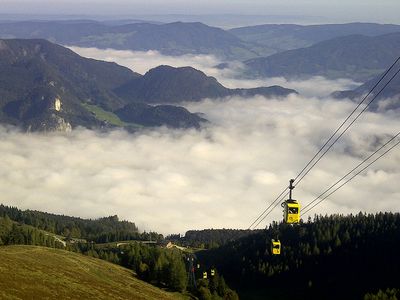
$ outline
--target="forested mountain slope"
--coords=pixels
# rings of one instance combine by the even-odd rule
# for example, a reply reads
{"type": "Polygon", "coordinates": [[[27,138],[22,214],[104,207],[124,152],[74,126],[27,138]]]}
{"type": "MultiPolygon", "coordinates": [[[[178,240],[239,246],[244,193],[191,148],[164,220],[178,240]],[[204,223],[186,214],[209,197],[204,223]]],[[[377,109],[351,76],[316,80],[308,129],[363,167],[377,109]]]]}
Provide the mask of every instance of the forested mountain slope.
{"type": "Polygon", "coordinates": [[[0,75],[0,122],[19,126],[29,130],[56,130],[67,131],[78,126],[92,128],[131,127],[135,128],[141,125],[150,126],[165,125],[173,127],[177,122],[179,127],[198,127],[204,119],[181,108],[146,105],[148,116],[152,118],[153,122],[137,118],[125,123],[115,115],[113,111],[123,109],[130,101],[115,94],[112,90],[131,80],[142,76],[124,67],[112,63],[83,58],[72,51],[63,47],[44,40],[0,40],[0,67],[2,71],[0,75]],[[167,109],[169,113],[168,118],[157,119],[157,115],[167,109]]]}
{"type": "Polygon", "coordinates": [[[398,252],[400,245],[400,213],[382,213],[365,215],[361,213],[357,215],[317,217],[313,220],[293,226],[281,224],[274,224],[264,231],[246,237],[215,249],[198,253],[198,257],[210,265],[215,266],[228,282],[234,286],[245,299],[256,299],[256,294],[261,299],[269,297],[276,299],[285,299],[294,297],[298,299],[361,299],[366,293],[376,292],[380,289],[393,288],[399,288],[400,264],[400,258],[398,252]],[[271,255],[271,239],[280,238],[282,245],[281,255],[271,255]]]}
{"type": "Polygon", "coordinates": [[[246,61],[245,64],[249,70],[248,72],[250,76],[272,77],[281,76],[288,78],[297,78],[315,76],[322,76],[333,79],[338,78],[350,78],[354,80],[363,82],[373,78],[388,68],[399,55],[400,43],[400,32],[372,37],[360,35],[353,35],[335,38],[330,40],[320,42],[309,47],[286,51],[262,58],[257,58],[246,61]]]}
{"type": "MultiPolygon", "coordinates": [[[[163,236],[153,232],[147,233],[140,233],[136,225],[132,222],[119,220],[118,216],[110,216],[92,220],[47,213],[38,211],[26,210],[21,210],[15,207],[10,207],[0,204],[0,218],[3,218],[0,224],[4,230],[0,231],[0,236],[4,241],[4,236],[9,236],[9,232],[12,228],[12,223],[6,221],[4,218],[23,224],[54,234],[63,236],[67,238],[77,239],[81,239],[89,242],[104,243],[122,240],[147,240],[152,239],[153,241],[162,240],[163,236]]],[[[22,233],[22,239],[27,238],[27,234],[22,233]]]]}
{"type": "Polygon", "coordinates": [[[27,39],[40,38],[65,45],[72,45],[84,47],[109,48],[124,50],[133,50],[138,51],[157,50],[164,54],[171,55],[194,54],[211,54],[226,59],[246,59],[259,56],[248,43],[244,42],[233,34],[218,28],[196,22],[192,23],[176,22],[165,24],[139,23],[116,25],[93,21],[66,21],[31,21],[0,23],[0,38],[22,38],[27,39]]]}
{"type": "Polygon", "coordinates": [[[399,74],[396,75],[400,68],[400,64],[398,62],[391,70],[387,70],[388,72],[384,79],[383,76],[386,71],[365,83],[354,90],[342,91],[334,92],[332,95],[337,98],[347,98],[358,101],[358,102],[371,91],[372,92],[364,103],[368,103],[374,99],[370,106],[370,109],[376,111],[387,111],[391,110],[398,111],[400,107],[400,78],[399,74]],[[390,83],[389,81],[393,77],[390,83]]]}
{"type": "Polygon", "coordinates": [[[202,72],[191,67],[183,67],[177,68],[163,65],[149,70],[144,76],[130,80],[125,84],[114,90],[116,94],[133,102],[156,103],[178,103],[184,101],[198,101],[207,98],[221,98],[229,96],[238,96],[247,97],[257,95],[261,95],[267,97],[283,97],[293,93],[298,93],[292,89],[288,89],[278,86],[263,87],[246,89],[230,89],[223,86],[213,77],[208,76],[202,72]]]}
{"type": "Polygon", "coordinates": [[[248,42],[258,44],[271,49],[272,54],[279,52],[300,48],[308,47],[314,44],[327,40],[339,37],[358,34],[366,36],[375,36],[398,32],[400,32],[400,25],[388,24],[364,23],[349,23],[345,24],[329,24],[307,25],[285,24],[269,24],[235,28],[228,31],[241,39],[248,42]]]}

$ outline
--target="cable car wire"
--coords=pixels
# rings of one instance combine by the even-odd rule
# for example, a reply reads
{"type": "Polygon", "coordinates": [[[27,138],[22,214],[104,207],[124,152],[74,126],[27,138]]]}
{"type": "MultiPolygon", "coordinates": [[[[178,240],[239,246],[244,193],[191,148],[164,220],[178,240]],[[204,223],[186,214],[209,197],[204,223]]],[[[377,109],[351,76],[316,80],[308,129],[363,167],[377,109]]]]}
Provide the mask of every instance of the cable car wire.
{"type": "MultiPolygon", "coordinates": [[[[286,198],[289,194],[289,192],[287,192],[284,196],[279,199],[281,200],[277,202],[265,216],[255,225],[254,229],[257,228],[260,223],[265,220],[270,213],[279,205],[282,200],[286,199],[286,198]]],[[[273,204],[272,202],[271,206],[273,204]]]]}
{"type": "MultiPolygon", "coordinates": [[[[371,162],[348,179],[338,187],[331,192],[319,201],[312,206],[307,209],[303,212],[303,215],[306,215],[308,213],[323,201],[326,199],[338,190],[347,184],[353,179],[368,168],[369,167],[384,156],[394,148],[400,144],[400,140],[393,145],[379,156],[371,162]]],[[[340,181],[341,181],[345,178],[343,177],[340,181]]],[[[323,193],[323,194],[327,192],[327,191],[323,193]]]]}
{"type": "MultiPolygon", "coordinates": [[[[251,229],[252,226],[267,212],[275,202],[279,200],[284,193],[288,190],[288,187],[286,187],[277,197],[263,212],[259,215],[256,219],[248,228],[249,229],[251,229]]],[[[254,227],[255,229],[259,223],[254,227]]],[[[269,214],[268,212],[267,216],[269,214]]],[[[287,193],[285,196],[286,197],[287,193]]]]}
{"type": "MultiPolygon", "coordinates": [[[[306,165],[295,178],[295,188],[304,178],[316,165],[326,154],[333,146],[347,131],[355,122],[367,109],[371,104],[397,75],[400,71],[400,68],[389,80],[378,93],[376,93],[372,99],[359,113],[333,142],[322,154],[315,162],[313,162],[323,150],[336,135],[343,127],[346,123],[355,113],[358,109],[372,93],[376,87],[380,84],[387,75],[395,66],[400,60],[400,55],[391,66],[387,69],[376,83],[371,89],[363,98],[353,110],[350,114],[341,124],[334,132],[319,150],[306,165]],[[311,165],[310,169],[308,167],[311,165]],[[299,181],[297,179],[300,177],[299,181]]],[[[260,221],[253,227],[255,228],[261,223],[284,198],[280,198],[285,192],[289,188],[287,188],[256,218],[256,220],[249,226],[249,230],[259,219],[260,221]],[[262,216],[266,213],[266,214],[263,218],[262,216]],[[282,199],[279,201],[277,200],[282,199]]],[[[285,197],[289,194],[287,193],[285,197]]]]}
{"type": "MultiPolygon", "coordinates": [[[[400,71],[400,67],[389,80],[374,96],[369,102],[358,114],[347,126],[334,141],[323,153],[300,178],[295,185],[296,187],[304,178],[315,166],[323,157],[333,146],[347,131],[356,121],[368,108],[371,104],[381,93],[393,80],[398,74],[400,71]]],[[[368,93],[371,94],[372,90],[368,93]]]]}
{"type": "MultiPolygon", "coordinates": [[[[371,89],[363,98],[353,110],[350,114],[341,124],[334,132],[324,144],[312,158],[300,172],[295,178],[295,186],[302,180],[315,165],[316,163],[311,166],[310,170],[306,172],[306,174],[302,176],[298,182],[296,181],[301,175],[310,165],[313,161],[322,151],[334,137],[345,124],[357,110],[365,101],[371,94],[376,87],[380,84],[387,75],[394,67],[399,61],[400,59],[400,55],[391,66],[385,71],[381,77],[371,89]]],[[[338,139],[333,142],[333,143],[328,150],[336,143],[338,139]]],[[[325,155],[327,151],[326,151],[322,154],[321,158],[325,155]]],[[[366,106],[368,107],[372,102],[371,102],[366,106]]],[[[362,111],[363,112],[366,110],[362,111]]],[[[347,131],[348,127],[346,130],[347,131]]]]}
{"type": "Polygon", "coordinates": [[[308,207],[309,207],[328,192],[336,186],[343,180],[364,164],[389,144],[400,135],[400,130],[398,133],[391,138],[384,144],[376,150],[361,162],[355,167],[337,181],[321,194],[319,196],[303,207],[303,211],[304,209],[306,211],[308,207]]]}

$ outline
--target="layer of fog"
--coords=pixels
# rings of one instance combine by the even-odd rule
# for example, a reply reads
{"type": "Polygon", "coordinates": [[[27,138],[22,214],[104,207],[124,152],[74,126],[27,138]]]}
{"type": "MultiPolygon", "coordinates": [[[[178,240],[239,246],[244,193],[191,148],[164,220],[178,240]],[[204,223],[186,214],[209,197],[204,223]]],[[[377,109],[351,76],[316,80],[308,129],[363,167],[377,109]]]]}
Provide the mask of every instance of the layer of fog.
{"type": "MultiPolygon", "coordinates": [[[[234,61],[224,72],[213,67],[221,61],[211,56],[194,56],[168,57],[153,51],[139,52],[75,48],[81,55],[117,62],[141,73],[161,64],[180,66],[191,65],[217,78],[225,85],[231,87],[249,87],[277,83],[298,89],[303,95],[274,100],[257,97],[249,99],[233,98],[202,101],[198,103],[183,103],[190,111],[203,112],[211,122],[200,130],[175,130],[161,128],[129,134],[121,130],[105,133],[79,129],[67,134],[52,133],[42,134],[28,134],[0,127],[0,179],[1,203],[25,209],[34,209],[69,215],[94,218],[117,214],[122,218],[136,222],[142,230],[154,230],[164,233],[183,232],[189,229],[214,228],[247,228],[256,217],[302,168],[329,135],[352,109],[355,104],[345,101],[340,102],[322,97],[334,90],[345,89],[354,84],[347,80],[331,81],[320,77],[307,81],[287,82],[283,79],[239,80],[237,76],[242,66],[234,61]]],[[[306,178],[293,194],[305,205],[371,152],[378,145],[400,128],[400,120],[380,114],[369,113],[364,115],[352,130],[306,178]]],[[[348,213],[362,211],[399,211],[396,205],[400,199],[397,183],[400,178],[400,155],[396,150],[368,171],[317,207],[314,213],[348,213]]],[[[281,218],[281,209],[277,209],[262,225],[281,218]]]]}
{"type": "MultiPolygon", "coordinates": [[[[270,100],[260,97],[248,99],[233,98],[216,101],[209,100],[185,104],[190,110],[204,112],[212,123],[200,130],[173,130],[162,128],[129,134],[121,130],[107,133],[100,133],[83,129],[74,130],[71,134],[50,133],[44,134],[28,134],[4,128],[0,128],[0,189],[2,193],[1,202],[24,209],[35,209],[54,213],[93,218],[117,214],[122,218],[136,222],[141,229],[151,229],[164,233],[183,232],[189,229],[214,228],[247,228],[254,219],[287,184],[289,179],[296,175],[322,144],[325,139],[353,107],[352,103],[344,101],[339,103],[328,99],[306,98],[293,95],[283,100],[270,100]]],[[[344,174],[390,135],[400,129],[400,120],[368,112],[359,122],[294,191],[294,195],[304,205],[344,174]]],[[[316,208],[314,213],[354,213],[358,212],[397,211],[400,195],[397,184],[400,179],[400,153],[395,150],[372,168],[316,208]]],[[[280,207],[262,225],[281,218],[280,207]]]]}
{"type": "Polygon", "coordinates": [[[228,67],[224,69],[215,68],[223,61],[212,55],[197,55],[167,56],[153,50],[147,51],[134,51],[107,49],[87,48],[76,47],[74,46],[69,48],[81,55],[85,57],[114,62],[129,68],[137,73],[144,74],[149,70],[160,65],[168,65],[176,67],[180,67],[191,66],[206,73],[209,76],[215,77],[220,83],[229,88],[252,88],[262,86],[280,85],[289,88],[293,88],[305,96],[315,96],[324,97],[335,91],[352,89],[361,84],[348,79],[330,80],[319,76],[302,80],[287,80],[281,77],[272,78],[250,79],[243,79],[241,75],[244,71],[244,65],[240,62],[234,61],[230,62],[228,67]]]}

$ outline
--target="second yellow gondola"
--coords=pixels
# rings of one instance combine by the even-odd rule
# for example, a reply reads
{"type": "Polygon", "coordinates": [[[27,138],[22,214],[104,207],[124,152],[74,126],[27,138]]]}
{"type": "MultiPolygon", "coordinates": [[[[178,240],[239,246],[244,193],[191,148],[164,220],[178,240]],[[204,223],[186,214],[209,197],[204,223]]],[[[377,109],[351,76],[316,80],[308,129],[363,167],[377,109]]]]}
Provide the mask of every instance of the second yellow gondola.
{"type": "Polygon", "coordinates": [[[272,247],[271,251],[273,255],[280,255],[281,251],[281,244],[279,240],[276,240],[272,239],[271,244],[271,249],[272,247]]]}

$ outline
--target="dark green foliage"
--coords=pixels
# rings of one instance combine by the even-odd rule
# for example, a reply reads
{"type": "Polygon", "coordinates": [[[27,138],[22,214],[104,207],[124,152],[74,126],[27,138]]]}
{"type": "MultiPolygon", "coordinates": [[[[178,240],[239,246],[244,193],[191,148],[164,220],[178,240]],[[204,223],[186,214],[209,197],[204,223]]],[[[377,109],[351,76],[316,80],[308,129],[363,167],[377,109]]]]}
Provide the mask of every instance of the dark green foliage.
{"type": "Polygon", "coordinates": [[[120,260],[120,264],[126,267],[133,269],[142,279],[160,286],[165,286],[173,290],[182,292],[186,289],[188,278],[182,254],[178,249],[165,249],[137,243],[132,244],[121,247],[118,253],[120,260]]]}
{"type": "Polygon", "coordinates": [[[371,293],[369,293],[364,296],[364,300],[397,300],[400,295],[400,290],[396,289],[389,289],[389,288],[384,291],[380,290],[375,294],[371,293]]]}
{"type": "Polygon", "coordinates": [[[252,230],[226,229],[206,229],[202,230],[190,230],[186,232],[184,238],[176,235],[167,236],[166,239],[171,240],[175,242],[183,245],[192,247],[197,248],[202,248],[209,249],[218,247],[230,242],[246,236],[250,234],[254,234],[256,232],[252,230]]]}
{"type": "Polygon", "coordinates": [[[222,276],[219,275],[216,271],[214,276],[210,276],[207,280],[202,278],[197,280],[197,289],[195,292],[200,299],[208,300],[207,299],[217,300],[221,299],[238,300],[239,298],[235,291],[231,290],[226,284],[222,276]]]}
{"type": "Polygon", "coordinates": [[[38,229],[31,226],[16,223],[7,216],[4,217],[0,216],[0,245],[16,245],[18,244],[43,246],[55,248],[64,248],[63,244],[59,242],[52,236],[38,229]]]}
{"type": "MultiPolygon", "coordinates": [[[[69,244],[67,249],[73,251],[112,262],[134,270],[141,279],[161,287],[166,287],[172,290],[182,292],[186,290],[188,282],[188,265],[184,265],[187,260],[187,255],[175,248],[169,249],[137,242],[117,246],[111,244],[107,245],[100,245],[84,243],[73,244],[69,244]]],[[[215,271],[215,275],[211,276],[209,271],[209,279],[197,279],[197,289],[191,287],[190,291],[196,294],[201,298],[206,299],[210,294],[212,299],[238,299],[237,293],[230,289],[225,282],[224,278],[215,271]]],[[[197,269],[196,274],[197,278],[201,278],[203,269],[197,269]]]]}
{"type": "Polygon", "coordinates": [[[134,223],[126,221],[120,221],[117,216],[106,217],[94,220],[71,217],[29,210],[23,211],[13,207],[8,207],[0,204],[0,217],[8,217],[12,220],[23,224],[30,225],[42,230],[52,233],[64,236],[68,239],[83,239],[99,243],[104,243],[127,240],[162,240],[163,236],[156,233],[139,233],[138,229],[134,223]]]}
{"type": "Polygon", "coordinates": [[[259,290],[265,296],[274,294],[279,291],[283,297],[296,297],[300,299],[337,299],[342,297],[345,290],[348,299],[355,299],[363,297],[366,292],[388,286],[397,286],[400,273],[400,259],[398,252],[400,245],[400,214],[384,213],[366,215],[361,213],[357,215],[317,217],[313,222],[302,223],[296,227],[283,224],[272,224],[268,229],[229,243],[219,248],[197,253],[200,260],[205,261],[207,265],[214,265],[230,284],[243,293],[250,290],[259,290]],[[282,244],[282,251],[280,256],[271,256],[271,239],[276,237],[277,233],[282,244]],[[290,281],[290,290],[286,287],[290,281]]]}
{"type": "Polygon", "coordinates": [[[198,292],[199,298],[201,300],[212,300],[212,296],[210,290],[204,287],[200,287],[199,290],[199,294],[198,292]]]}
{"type": "Polygon", "coordinates": [[[166,124],[170,127],[175,128],[199,128],[201,123],[206,121],[206,120],[195,114],[190,113],[186,108],[169,105],[162,105],[152,106],[142,103],[131,103],[115,112],[121,120],[125,122],[141,124],[145,126],[161,126],[166,124]]]}

